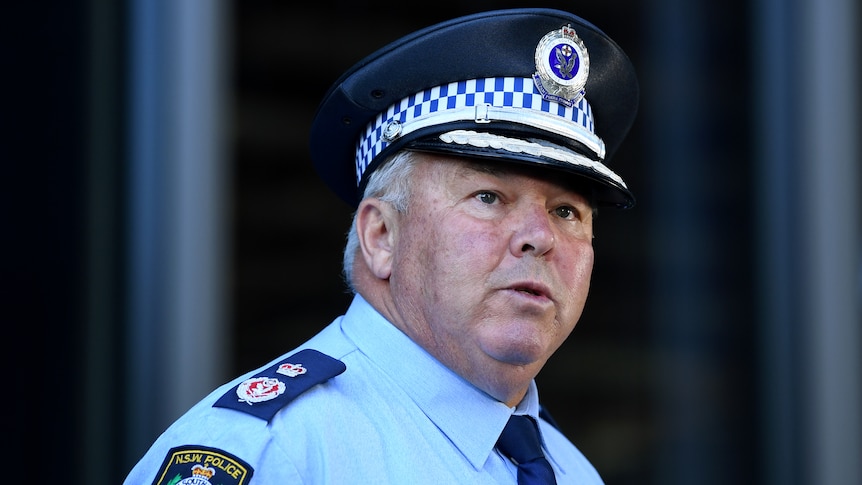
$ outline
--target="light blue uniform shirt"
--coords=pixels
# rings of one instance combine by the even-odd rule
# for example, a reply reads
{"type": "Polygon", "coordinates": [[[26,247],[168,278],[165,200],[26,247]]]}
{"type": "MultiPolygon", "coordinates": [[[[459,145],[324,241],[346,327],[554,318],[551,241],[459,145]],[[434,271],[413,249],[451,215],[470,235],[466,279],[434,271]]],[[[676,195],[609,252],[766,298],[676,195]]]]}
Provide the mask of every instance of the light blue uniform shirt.
{"type": "MultiPolygon", "coordinates": [[[[213,407],[214,402],[246,379],[260,373],[258,369],[222,386],[189,410],[160,436],[127,477],[125,485],[151,484],[165,474],[166,458],[173,447],[192,445],[239,459],[254,472],[249,482],[216,457],[212,484],[220,484],[219,474],[234,472],[239,481],[221,483],[282,484],[516,484],[516,467],[495,449],[496,441],[512,412],[538,417],[539,405],[535,382],[516,409],[507,407],[448,369],[375,311],[363,298],[357,296],[347,311],[297,350],[312,348],[346,363],[345,372],[309,389],[277,412],[270,421],[237,410],[213,407]]],[[[539,418],[545,452],[554,469],[559,484],[602,484],[600,476],[578,449],[553,426],[539,418]]],[[[272,363],[285,360],[290,353],[272,363]]]]}

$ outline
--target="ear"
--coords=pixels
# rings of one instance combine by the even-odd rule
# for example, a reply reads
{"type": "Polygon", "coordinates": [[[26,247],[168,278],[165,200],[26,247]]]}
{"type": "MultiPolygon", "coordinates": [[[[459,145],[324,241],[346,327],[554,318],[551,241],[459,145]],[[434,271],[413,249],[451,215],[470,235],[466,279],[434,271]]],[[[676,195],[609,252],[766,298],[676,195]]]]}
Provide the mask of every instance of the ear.
{"type": "Polygon", "coordinates": [[[386,281],[391,274],[394,246],[396,237],[396,225],[397,213],[390,204],[373,198],[363,200],[357,209],[356,226],[362,256],[367,266],[376,277],[386,281]]]}

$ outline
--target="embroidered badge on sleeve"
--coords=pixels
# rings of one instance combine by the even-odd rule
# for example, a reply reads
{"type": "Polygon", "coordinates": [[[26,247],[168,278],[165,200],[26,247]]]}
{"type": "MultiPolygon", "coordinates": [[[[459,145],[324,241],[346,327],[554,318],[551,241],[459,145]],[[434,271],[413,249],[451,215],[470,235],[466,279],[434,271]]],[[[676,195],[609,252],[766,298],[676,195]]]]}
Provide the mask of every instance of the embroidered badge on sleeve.
{"type": "Polygon", "coordinates": [[[248,484],[253,474],[253,470],[246,462],[231,454],[219,449],[201,446],[190,445],[173,448],[169,451],[159,472],[152,485],[244,485],[248,484]]]}

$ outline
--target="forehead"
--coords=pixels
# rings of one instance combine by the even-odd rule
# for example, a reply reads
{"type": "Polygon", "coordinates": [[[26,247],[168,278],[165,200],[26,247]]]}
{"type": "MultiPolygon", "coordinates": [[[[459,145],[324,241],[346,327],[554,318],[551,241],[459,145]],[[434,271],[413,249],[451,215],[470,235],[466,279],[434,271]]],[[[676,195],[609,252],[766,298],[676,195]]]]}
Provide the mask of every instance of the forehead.
{"type": "Polygon", "coordinates": [[[428,153],[417,153],[421,166],[430,163],[454,177],[462,179],[475,174],[482,174],[503,179],[513,177],[526,177],[538,181],[550,184],[563,190],[575,193],[582,196],[592,204],[593,198],[593,191],[592,186],[580,177],[547,168],[501,161],[428,153]]]}

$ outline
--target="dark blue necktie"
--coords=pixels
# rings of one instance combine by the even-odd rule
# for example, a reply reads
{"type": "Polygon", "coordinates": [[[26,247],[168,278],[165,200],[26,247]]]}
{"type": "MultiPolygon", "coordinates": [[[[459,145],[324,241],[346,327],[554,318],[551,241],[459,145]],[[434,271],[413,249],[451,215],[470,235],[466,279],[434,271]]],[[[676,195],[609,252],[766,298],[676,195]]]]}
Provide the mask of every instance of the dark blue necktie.
{"type": "Polygon", "coordinates": [[[537,425],[533,419],[527,416],[517,415],[512,415],[497,442],[497,448],[506,456],[512,459],[518,467],[518,485],[556,485],[554,473],[541,448],[541,442],[537,425]]]}

